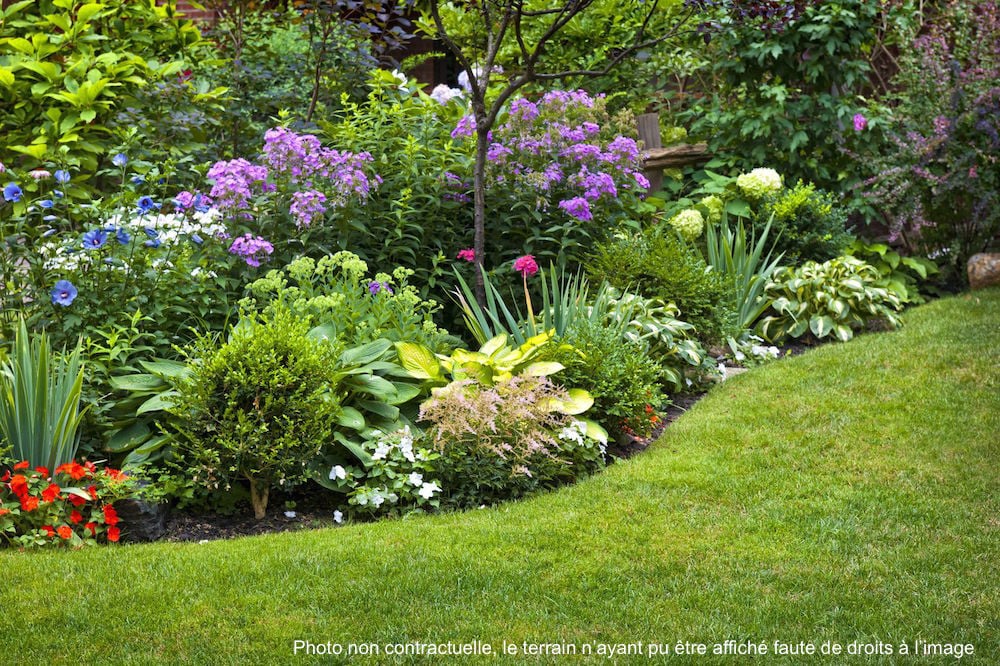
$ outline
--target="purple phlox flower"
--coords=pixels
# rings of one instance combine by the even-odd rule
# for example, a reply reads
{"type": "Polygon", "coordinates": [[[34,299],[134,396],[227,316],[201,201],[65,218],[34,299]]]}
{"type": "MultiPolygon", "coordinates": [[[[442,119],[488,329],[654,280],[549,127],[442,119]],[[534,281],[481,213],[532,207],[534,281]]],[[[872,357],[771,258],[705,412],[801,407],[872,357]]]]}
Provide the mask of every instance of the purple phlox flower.
{"type": "Polygon", "coordinates": [[[579,197],[560,201],[558,206],[568,214],[581,221],[589,221],[593,219],[589,204],[586,198],[579,197]]]}
{"type": "Polygon", "coordinates": [[[98,249],[104,246],[108,238],[108,233],[102,229],[95,229],[85,233],[82,237],[82,244],[85,249],[98,249]]]}
{"type": "Polygon", "coordinates": [[[296,220],[296,226],[302,228],[310,226],[315,219],[323,215],[327,209],[323,204],[328,199],[322,192],[310,190],[293,193],[290,208],[290,212],[296,220]]]}
{"type": "Polygon", "coordinates": [[[600,126],[595,123],[587,121],[581,124],[581,128],[586,134],[590,135],[594,135],[600,133],[600,126]]]}
{"type": "Polygon", "coordinates": [[[19,202],[24,192],[16,183],[10,182],[3,188],[3,196],[6,201],[11,202],[19,202]]]}
{"type": "Polygon", "coordinates": [[[569,157],[579,162],[581,162],[592,159],[595,160],[601,159],[602,155],[601,148],[596,145],[584,143],[577,143],[566,148],[562,151],[561,156],[569,157]]]}
{"type": "Polygon", "coordinates": [[[604,161],[611,163],[626,163],[632,165],[637,165],[639,161],[639,150],[638,145],[635,140],[624,136],[617,136],[608,146],[608,151],[603,157],[604,161]]]}
{"type": "Polygon", "coordinates": [[[373,281],[369,283],[368,288],[370,294],[374,296],[382,291],[384,291],[391,295],[394,293],[389,284],[390,283],[384,282],[373,281]]]}
{"type": "Polygon", "coordinates": [[[68,280],[58,280],[51,293],[51,299],[52,303],[65,307],[71,305],[78,294],[77,288],[68,280]]]}
{"type": "Polygon", "coordinates": [[[499,143],[494,143],[489,146],[487,153],[487,159],[492,162],[503,162],[505,156],[513,154],[513,151],[509,148],[499,143]]]}
{"type": "Polygon", "coordinates": [[[65,170],[59,169],[54,172],[54,177],[56,181],[63,184],[67,183],[71,180],[71,176],[69,172],[65,170]]]}
{"type": "Polygon", "coordinates": [[[207,177],[214,183],[210,193],[217,207],[226,211],[242,211],[248,208],[250,199],[254,189],[265,191],[269,190],[267,181],[268,171],[266,167],[252,164],[242,157],[234,160],[216,162],[208,172],[207,177]]]}
{"type": "Polygon", "coordinates": [[[596,201],[602,196],[606,194],[612,197],[618,197],[617,188],[613,177],[609,174],[604,172],[590,173],[584,168],[577,177],[578,186],[584,189],[584,198],[590,201],[596,201]]]}
{"type": "Polygon", "coordinates": [[[539,110],[536,104],[524,98],[520,98],[513,101],[510,108],[510,116],[522,122],[530,122],[536,119],[540,114],[539,110]]]}
{"type": "Polygon", "coordinates": [[[641,189],[648,190],[651,186],[650,182],[643,173],[637,171],[632,174],[635,181],[641,189]]]}
{"type": "Polygon", "coordinates": [[[863,114],[858,113],[853,116],[853,124],[855,132],[860,132],[866,129],[868,125],[868,121],[863,114]]]}
{"type": "Polygon", "coordinates": [[[464,115],[459,121],[451,133],[451,138],[456,139],[463,137],[471,137],[475,133],[477,125],[474,116],[470,115],[464,115]]]}
{"type": "Polygon", "coordinates": [[[243,257],[248,265],[255,267],[260,266],[260,260],[272,254],[274,250],[273,245],[260,236],[255,237],[249,233],[235,238],[229,249],[229,252],[243,257]]]}

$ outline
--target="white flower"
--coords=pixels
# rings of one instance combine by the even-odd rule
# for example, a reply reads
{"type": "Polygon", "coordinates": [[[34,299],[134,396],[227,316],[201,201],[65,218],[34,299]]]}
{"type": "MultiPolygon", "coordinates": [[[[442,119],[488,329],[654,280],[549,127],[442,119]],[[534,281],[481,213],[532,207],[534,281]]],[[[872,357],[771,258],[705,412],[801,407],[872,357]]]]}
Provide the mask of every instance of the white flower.
{"type": "Polygon", "coordinates": [[[438,84],[431,92],[429,96],[440,104],[443,105],[447,105],[452,99],[464,97],[464,91],[460,88],[452,88],[444,84],[438,84]]]}
{"type": "Polygon", "coordinates": [[[431,499],[435,493],[440,492],[441,488],[435,483],[431,482],[429,483],[423,483],[419,491],[418,490],[418,494],[425,499],[431,499]]]}
{"type": "Polygon", "coordinates": [[[740,361],[741,361],[745,360],[746,356],[745,355],[742,351],[736,350],[734,354],[734,356],[735,360],[740,361]]]}
{"type": "Polygon", "coordinates": [[[379,507],[384,503],[385,499],[379,491],[375,491],[373,494],[371,499],[372,503],[375,507],[379,507]]]}
{"type": "Polygon", "coordinates": [[[375,451],[372,456],[373,459],[378,460],[384,459],[390,452],[392,447],[385,442],[379,442],[377,446],[375,451]]]}
{"type": "Polygon", "coordinates": [[[337,510],[333,512],[333,518],[335,522],[339,524],[343,523],[343,514],[341,511],[337,510]]]}
{"type": "Polygon", "coordinates": [[[329,476],[329,480],[342,479],[346,479],[347,474],[345,468],[339,465],[335,465],[331,470],[329,476]]]}
{"type": "Polygon", "coordinates": [[[284,514],[286,518],[295,518],[297,514],[296,513],[295,511],[285,511],[284,514]]]}
{"type": "Polygon", "coordinates": [[[409,476],[408,480],[411,485],[416,486],[421,486],[423,482],[423,475],[417,472],[412,472],[409,476]]]}
{"type": "Polygon", "coordinates": [[[668,224],[678,231],[682,237],[689,241],[693,241],[699,237],[702,233],[704,228],[704,218],[698,210],[694,209],[685,209],[668,220],[668,224]]]}
{"type": "Polygon", "coordinates": [[[781,177],[774,169],[766,168],[757,168],[746,174],[743,174],[737,177],[737,186],[745,196],[751,199],[757,200],[768,194],[779,191],[782,187],[782,182],[781,177]]]}
{"type": "Polygon", "coordinates": [[[399,87],[402,88],[407,84],[407,79],[406,75],[399,71],[394,69],[391,74],[399,83],[399,87]]]}
{"type": "Polygon", "coordinates": [[[751,345],[751,353],[760,358],[764,358],[769,356],[773,358],[777,358],[779,354],[777,347],[772,346],[768,347],[761,345],[751,345]]]}

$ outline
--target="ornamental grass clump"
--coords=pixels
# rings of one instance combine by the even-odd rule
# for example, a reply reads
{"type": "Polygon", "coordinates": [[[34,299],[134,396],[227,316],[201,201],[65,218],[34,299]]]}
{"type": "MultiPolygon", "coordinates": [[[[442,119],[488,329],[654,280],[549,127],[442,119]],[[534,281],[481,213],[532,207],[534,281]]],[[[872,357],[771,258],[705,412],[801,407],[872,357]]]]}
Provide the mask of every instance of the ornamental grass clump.
{"type": "Polygon", "coordinates": [[[568,392],[544,377],[519,375],[487,387],[470,380],[455,381],[436,391],[420,408],[420,419],[429,423],[427,438],[441,456],[438,466],[442,489],[441,506],[471,507],[523,496],[533,491],[555,487],[600,469],[604,464],[604,445],[588,436],[586,422],[560,411],[562,406],[573,401],[568,392]]]}
{"type": "Polygon", "coordinates": [[[211,337],[201,339],[198,356],[190,365],[190,377],[179,382],[179,394],[170,410],[180,421],[175,444],[177,456],[192,472],[195,481],[210,488],[228,487],[233,481],[244,480],[249,484],[255,518],[264,518],[270,489],[276,486],[287,488],[311,477],[310,466],[333,436],[341,410],[341,395],[336,382],[336,360],[341,350],[329,341],[314,340],[307,336],[308,323],[293,316],[287,309],[278,309],[266,317],[243,321],[233,330],[230,341],[218,346],[211,337]]]}

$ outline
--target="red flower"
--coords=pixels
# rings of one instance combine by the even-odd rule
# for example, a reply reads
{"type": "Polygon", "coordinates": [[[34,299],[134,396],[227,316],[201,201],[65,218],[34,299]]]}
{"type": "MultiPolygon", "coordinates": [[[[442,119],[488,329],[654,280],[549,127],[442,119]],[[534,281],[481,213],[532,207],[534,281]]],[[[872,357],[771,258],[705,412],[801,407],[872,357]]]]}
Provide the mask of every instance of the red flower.
{"type": "Polygon", "coordinates": [[[80,512],[76,510],[72,510],[70,516],[70,521],[74,524],[78,524],[83,520],[83,516],[80,512]]]}
{"type": "Polygon", "coordinates": [[[35,510],[39,504],[39,498],[31,496],[21,497],[21,507],[23,511],[28,512],[35,510]]]}
{"type": "Polygon", "coordinates": [[[78,507],[83,506],[87,500],[80,496],[72,493],[69,497],[69,500],[73,506],[78,507]]]}
{"type": "Polygon", "coordinates": [[[471,248],[459,250],[459,252],[456,258],[470,262],[475,262],[475,251],[471,248]]]}
{"type": "Polygon", "coordinates": [[[119,528],[115,527],[109,527],[107,534],[108,542],[118,542],[120,537],[120,532],[119,528]]]}
{"type": "Polygon", "coordinates": [[[75,462],[66,463],[56,468],[56,474],[69,474],[73,480],[77,481],[85,477],[87,472],[85,467],[75,462]]]}
{"type": "Polygon", "coordinates": [[[50,477],[50,474],[48,468],[40,466],[35,468],[35,471],[40,473],[43,477],[48,478],[50,477]]]}
{"type": "Polygon", "coordinates": [[[60,493],[61,489],[57,484],[51,483],[42,493],[42,500],[46,502],[51,502],[58,498],[60,493]]]}
{"type": "Polygon", "coordinates": [[[51,526],[46,525],[41,528],[47,532],[47,536],[51,538],[55,536],[55,529],[51,526]]]}
{"type": "Polygon", "coordinates": [[[9,510],[4,508],[0,508],[0,516],[2,516],[10,513],[10,511],[9,510]]]}
{"type": "Polygon", "coordinates": [[[103,509],[105,521],[105,523],[111,526],[117,525],[119,521],[118,515],[112,505],[105,505],[103,509]]]}
{"type": "Polygon", "coordinates": [[[87,472],[92,473],[96,473],[96,467],[93,462],[88,461],[83,462],[83,466],[87,472]]]}
{"type": "Polygon", "coordinates": [[[94,500],[98,499],[97,488],[95,485],[92,485],[87,488],[87,492],[94,500]]]}
{"type": "Polygon", "coordinates": [[[85,529],[90,531],[92,536],[96,536],[96,532],[97,524],[96,522],[89,522],[84,525],[85,529]]]}
{"type": "Polygon", "coordinates": [[[6,483],[6,482],[10,480],[11,476],[10,470],[6,471],[2,477],[0,477],[0,482],[6,483]]]}
{"type": "Polygon", "coordinates": [[[513,267],[514,272],[520,272],[525,277],[532,276],[539,272],[539,268],[533,255],[524,255],[515,260],[513,267]]]}
{"type": "Polygon", "coordinates": [[[27,493],[27,478],[22,475],[15,475],[11,480],[9,486],[11,491],[22,500],[27,493]]]}
{"type": "Polygon", "coordinates": [[[68,540],[71,538],[73,533],[71,527],[64,525],[59,527],[57,531],[59,536],[63,539],[68,540]]]}
{"type": "Polygon", "coordinates": [[[105,471],[108,476],[114,481],[120,481],[124,480],[127,476],[124,472],[108,467],[105,471]]]}
{"type": "Polygon", "coordinates": [[[26,459],[14,465],[13,469],[16,471],[19,470],[24,470],[29,468],[29,463],[26,459]]]}

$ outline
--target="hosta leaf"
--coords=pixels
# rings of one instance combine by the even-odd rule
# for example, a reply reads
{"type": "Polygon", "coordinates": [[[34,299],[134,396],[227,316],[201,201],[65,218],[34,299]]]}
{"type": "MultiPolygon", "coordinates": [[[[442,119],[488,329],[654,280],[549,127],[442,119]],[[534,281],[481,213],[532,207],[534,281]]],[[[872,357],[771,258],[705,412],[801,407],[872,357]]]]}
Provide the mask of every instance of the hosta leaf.
{"type": "Polygon", "coordinates": [[[810,329],[815,336],[821,339],[829,335],[835,326],[834,321],[828,316],[822,315],[812,317],[809,323],[810,329]]]}
{"type": "Polygon", "coordinates": [[[363,414],[358,410],[352,407],[344,406],[337,422],[341,426],[360,431],[365,427],[365,420],[363,414]]]}
{"type": "Polygon", "coordinates": [[[406,342],[397,342],[395,345],[401,365],[414,377],[420,379],[441,379],[441,364],[431,350],[419,344],[406,342]]]}

